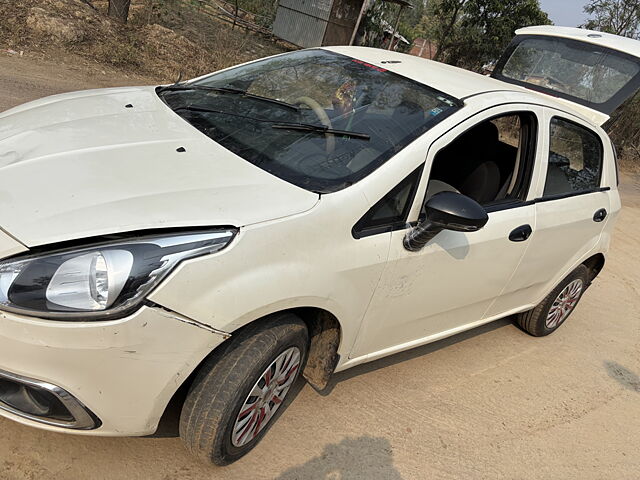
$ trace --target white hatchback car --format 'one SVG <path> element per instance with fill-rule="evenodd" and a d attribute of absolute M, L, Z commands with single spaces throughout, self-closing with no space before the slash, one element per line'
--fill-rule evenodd
<path fill-rule="evenodd" d="M 341 47 L 302 50 L 248 63 L 188 82 L 160 87 L 121 88 L 64 94 L 35 101 L 0 114 L 0 415 L 25 424 L 54 431 L 107 436 L 154 434 L 170 400 L 183 399 L 179 431 L 190 452 L 222 466 L 249 452 L 265 433 L 300 373 L 317 389 L 324 388 L 333 373 L 512 315 L 533 336 L 549 335 L 563 323 L 603 266 L 619 204 L 614 146 L 599 124 L 640 86 L 640 42 L 586 30 L 534 26 L 520 31 L 490 78 L 412 56 L 369 48 Z"/>

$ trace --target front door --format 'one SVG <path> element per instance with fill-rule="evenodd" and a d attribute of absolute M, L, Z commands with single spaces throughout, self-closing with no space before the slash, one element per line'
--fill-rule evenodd
<path fill-rule="evenodd" d="M 457 191 L 473 198 L 485 207 L 489 216 L 488 224 L 479 231 L 471 233 L 442 231 L 419 252 L 410 252 L 403 247 L 403 239 L 411 227 L 395 230 L 392 235 L 388 264 L 367 312 L 351 358 L 369 360 L 453 334 L 486 321 L 485 313 L 504 290 L 528 246 L 527 228 L 532 232 L 535 228 L 535 205 L 527 200 L 533 165 L 536 156 L 538 116 L 543 110 L 524 106 L 520 111 L 509 105 L 488 110 L 464 122 L 434 143 L 429 150 L 425 171 L 412 212 L 415 221 L 426 198 L 442 190 Z M 522 238 L 512 236 L 519 228 L 524 232 Z"/>

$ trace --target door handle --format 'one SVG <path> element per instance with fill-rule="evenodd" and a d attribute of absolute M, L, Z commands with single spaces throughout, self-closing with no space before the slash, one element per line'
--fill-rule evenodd
<path fill-rule="evenodd" d="M 607 216 L 607 210 L 603 208 L 595 212 L 595 213 L 593 217 L 593 221 L 598 223 L 604 221 Z"/>
<path fill-rule="evenodd" d="M 526 224 L 516 228 L 509 235 L 509 240 L 516 242 L 521 242 L 525 241 L 529 238 L 532 233 L 532 229 L 530 225 Z"/>

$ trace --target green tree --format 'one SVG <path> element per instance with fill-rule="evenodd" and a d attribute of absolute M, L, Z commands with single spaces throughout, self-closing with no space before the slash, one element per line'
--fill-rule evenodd
<path fill-rule="evenodd" d="M 486 63 L 497 59 L 513 37 L 515 30 L 527 26 L 551 23 L 546 13 L 541 10 L 538 0 L 432 0 L 428 5 L 426 14 L 416 29 L 436 44 L 437 48 L 435 59 L 466 68 L 476 70 Z"/>
<path fill-rule="evenodd" d="M 358 39 L 358 45 L 377 47 L 381 48 L 385 46 L 385 35 L 388 38 L 387 32 L 394 27 L 398 14 L 398 5 L 380 0 L 370 0 L 369 6 L 361 24 L 360 31 L 361 35 Z M 413 25 L 417 24 L 418 20 L 413 20 L 413 15 L 414 9 L 405 8 L 402 9 L 400 20 L 398 27 L 398 33 L 406 37 L 410 43 L 415 38 Z M 409 46 L 401 42 L 397 49 L 401 51 Z M 422 3 L 424 8 L 424 0 L 414 0 L 414 4 Z"/>
<path fill-rule="evenodd" d="M 401 23 L 406 30 L 414 31 L 417 26 L 425 13 L 426 9 L 427 0 L 412 0 L 413 8 L 408 10 L 403 15 L 402 21 Z"/>
<path fill-rule="evenodd" d="M 435 60 L 443 61 L 447 51 L 454 46 L 461 34 L 458 24 L 463 13 L 465 4 L 469 0 L 432 0 L 428 5 L 426 13 L 416 28 L 418 34 L 427 38 L 435 42 L 437 46 Z"/>
<path fill-rule="evenodd" d="M 592 17 L 582 26 L 586 28 L 602 31 L 618 35 L 634 38 L 640 38 L 640 0 L 592 0 L 585 6 L 584 11 Z"/>
<path fill-rule="evenodd" d="M 584 11 L 592 17 L 582 27 L 633 38 L 640 39 L 640 0 L 591 0 L 585 7 Z M 634 98 L 629 100 L 613 113 L 610 121 L 604 126 L 616 145 L 623 162 L 623 167 L 634 165 L 636 169 L 640 163 L 640 117 L 640 94 L 636 94 Z"/>

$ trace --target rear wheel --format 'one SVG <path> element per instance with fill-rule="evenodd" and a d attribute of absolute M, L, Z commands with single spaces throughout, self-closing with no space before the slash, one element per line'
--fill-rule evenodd
<path fill-rule="evenodd" d="M 264 323 L 249 327 L 233 337 L 203 364 L 191 387 L 181 413 L 180 426 L 180 435 L 189 451 L 204 460 L 220 465 L 226 465 L 240 458 L 256 446 L 282 409 L 283 403 L 306 361 L 308 342 L 307 326 L 294 314 L 281 314 Z"/>
<path fill-rule="evenodd" d="M 580 265 L 557 286 L 540 304 L 530 311 L 524 312 L 518 315 L 517 321 L 521 328 L 528 333 L 534 336 L 544 336 L 553 332 L 563 324 L 575 308 L 582 296 L 589 282 L 589 271 L 586 266 Z"/>

